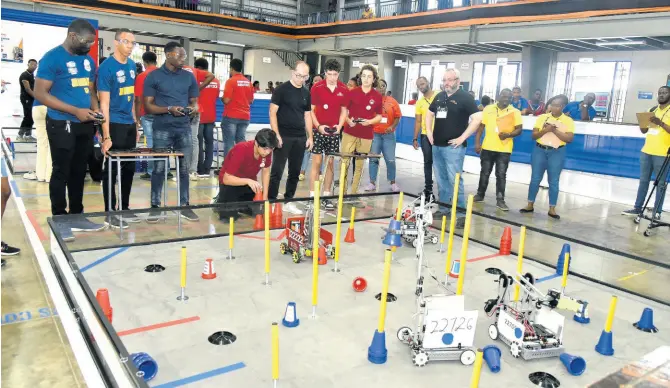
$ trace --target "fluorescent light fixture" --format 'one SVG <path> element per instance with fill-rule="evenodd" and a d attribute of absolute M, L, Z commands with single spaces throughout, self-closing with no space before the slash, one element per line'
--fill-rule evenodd
<path fill-rule="evenodd" d="M 642 40 L 633 40 L 631 41 L 622 41 L 600 42 L 596 42 L 595 45 L 600 46 L 619 46 L 642 45 L 646 44 L 646 41 Z"/>
<path fill-rule="evenodd" d="M 216 41 L 217 44 L 227 45 L 239 47 L 245 47 L 245 45 L 243 44 L 235 43 L 224 41 Z"/>
<path fill-rule="evenodd" d="M 371 50 L 377 50 L 381 47 L 367 47 L 364 49 Z"/>
<path fill-rule="evenodd" d="M 437 52 L 442 51 L 445 49 L 443 48 L 436 48 L 432 47 L 434 48 L 420 48 L 416 50 L 419 52 Z"/>

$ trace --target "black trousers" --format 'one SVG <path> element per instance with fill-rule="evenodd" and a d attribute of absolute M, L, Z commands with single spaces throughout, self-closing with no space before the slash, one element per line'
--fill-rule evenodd
<path fill-rule="evenodd" d="M 217 207 L 216 210 L 221 220 L 226 220 L 232 217 L 236 218 L 240 212 L 252 215 L 258 214 L 261 205 L 255 206 L 252 202 L 254 198 L 255 194 L 248 185 L 240 186 L 230 186 L 222 184 L 219 184 L 219 193 L 217 197 L 217 203 L 221 204 L 226 203 L 245 202 L 249 202 L 248 205 L 239 203 L 232 205 Z"/>
<path fill-rule="evenodd" d="M 420 135 L 420 146 L 423 154 L 424 162 L 424 173 L 425 185 L 424 192 L 428 195 L 433 193 L 433 180 L 432 176 L 433 172 L 433 161 L 432 146 L 429 141 L 427 135 Z"/>
<path fill-rule="evenodd" d="M 480 155 L 481 169 L 478 191 L 479 195 L 484 196 L 488 187 L 489 179 L 495 163 L 496 187 L 496 198 L 500 199 L 504 199 L 505 195 L 506 181 L 506 173 L 509 165 L 511 153 L 498 152 L 486 150 L 482 150 Z"/>
<path fill-rule="evenodd" d="M 276 148 L 273 153 L 273 157 L 271 170 L 268 199 L 276 199 L 278 194 L 281 181 L 286 163 L 288 160 L 288 177 L 286 183 L 284 198 L 289 199 L 294 198 L 299 180 L 300 170 L 305 151 L 306 136 L 300 137 L 282 137 L 283 144 L 281 148 Z"/>
<path fill-rule="evenodd" d="M 53 170 L 49 185 L 52 215 L 59 215 L 68 214 L 67 208 L 69 202 L 69 214 L 80 214 L 84 212 L 83 205 L 83 190 L 88 158 L 93 148 L 94 127 L 93 122 L 77 123 L 61 120 L 54 120 L 47 116 L 46 127 L 51 153 Z"/>
<path fill-rule="evenodd" d="M 32 127 L 34 123 L 32 115 L 32 110 L 34 99 L 32 98 L 27 98 L 21 97 L 21 102 L 23 109 L 23 119 L 20 125 L 19 135 L 24 135 L 29 136 L 31 135 Z"/>
<path fill-rule="evenodd" d="M 112 142 L 111 150 L 126 150 L 135 148 L 137 131 L 135 124 L 128 124 L 110 123 L 110 135 Z M 135 161 L 126 161 L 121 163 L 121 210 L 129 210 L 129 201 L 135 170 Z M 109 187 L 110 183 L 109 178 L 109 166 L 106 160 L 103 166 L 102 182 L 105 211 L 109 210 Z M 111 184 L 112 188 L 111 199 L 111 210 L 117 210 L 117 202 L 115 185 L 117 180 L 117 164 L 115 161 L 112 165 L 112 177 Z"/>

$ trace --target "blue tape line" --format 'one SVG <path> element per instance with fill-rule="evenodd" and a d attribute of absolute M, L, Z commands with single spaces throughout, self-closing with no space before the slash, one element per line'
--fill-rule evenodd
<path fill-rule="evenodd" d="M 550 275 L 540 278 L 536 280 L 536 283 L 539 283 L 556 278 L 562 276 L 559 274 L 553 274 L 551 275 Z"/>
<path fill-rule="evenodd" d="M 181 386 L 192 383 L 209 378 L 219 375 L 227 373 L 243 368 L 247 365 L 241 362 L 227 366 L 191 376 L 183 379 L 177 380 L 159 385 L 153 388 L 168 388 Z"/>
<path fill-rule="evenodd" d="M 81 268 L 80 267 L 80 272 L 84 272 L 91 268 L 100 264 L 127 250 L 130 248 L 128 247 L 123 247 L 89 264 Z"/>
<path fill-rule="evenodd" d="M 10 183 L 13 193 L 15 197 L 19 198 L 21 197 L 21 193 L 16 183 L 16 181 L 12 180 L 11 179 Z"/>

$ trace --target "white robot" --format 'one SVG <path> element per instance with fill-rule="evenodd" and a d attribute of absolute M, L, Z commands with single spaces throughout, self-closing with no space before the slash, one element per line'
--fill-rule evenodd
<path fill-rule="evenodd" d="M 419 230 L 422 230 L 424 237 L 424 241 L 428 241 L 433 244 L 437 244 L 439 239 L 437 234 L 433 233 L 431 228 L 433 221 L 433 211 L 437 210 L 438 206 L 432 202 L 432 196 L 428 203 L 422 202 L 422 196 L 416 199 L 402 210 L 400 221 L 400 235 L 406 242 L 417 248 L 418 242 Z M 420 220 L 418 216 L 419 214 L 423 215 Z"/>

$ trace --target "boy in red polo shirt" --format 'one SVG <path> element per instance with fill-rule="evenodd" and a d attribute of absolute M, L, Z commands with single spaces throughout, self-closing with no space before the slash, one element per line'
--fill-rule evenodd
<path fill-rule="evenodd" d="M 230 70 L 231 76 L 225 83 L 222 101 L 225 105 L 223 114 L 222 125 L 224 148 L 224 159 L 235 144 L 246 141 L 246 130 L 249 124 L 250 118 L 250 106 L 253 102 L 254 98 L 254 90 L 250 81 L 242 73 L 243 62 L 239 59 L 232 59 L 230 65 Z"/>
<path fill-rule="evenodd" d="M 219 191 L 214 203 L 252 202 L 255 195 L 258 191 L 263 191 L 263 200 L 267 200 L 273 151 L 278 145 L 278 140 L 275 132 L 268 128 L 264 128 L 257 133 L 254 140 L 238 143 L 231 149 L 222 166 L 219 173 Z M 220 219 L 225 221 L 232 217 L 237 219 L 238 213 L 253 214 L 253 208 L 249 205 L 225 206 L 214 209 L 219 213 Z M 262 184 L 257 181 L 257 175 L 262 169 Z"/>
<path fill-rule="evenodd" d="M 339 81 L 339 74 L 341 70 L 341 65 L 337 60 L 329 59 L 325 64 L 325 80 L 316 83 L 311 90 L 311 108 L 312 122 L 314 129 L 314 145 L 312 151 L 312 168 L 310 174 L 310 188 L 314 188 L 314 183 L 321 168 L 323 154 L 337 153 L 340 149 L 340 133 L 347 118 L 348 89 L 345 84 Z M 334 174 L 332 157 L 327 166 L 323 188 L 325 197 L 331 195 Z M 335 205 L 328 199 L 322 201 L 322 206 L 327 210 L 333 210 Z"/>
<path fill-rule="evenodd" d="M 134 86 L 135 96 L 135 112 L 138 112 L 138 116 L 140 119 L 141 128 L 145 138 L 146 147 L 153 148 L 153 126 L 154 116 L 152 115 L 146 114 L 143 102 L 144 82 L 147 76 L 157 68 L 157 55 L 149 50 L 142 55 L 143 64 L 145 70 L 136 77 Z M 147 165 L 147 172 L 143 173 L 139 178 L 146 180 L 150 180 L 153 169 L 153 161 L 149 161 Z M 172 175 L 168 165 L 169 178 L 172 178 Z"/>
<path fill-rule="evenodd" d="M 365 65 L 361 70 L 360 74 L 361 86 L 350 90 L 348 107 L 349 113 L 347 120 L 348 126 L 344 129 L 344 133 L 342 139 L 342 153 L 370 153 L 373 137 L 373 126 L 381 122 L 382 116 L 382 96 L 376 89 L 378 85 L 379 77 L 376 69 L 370 65 Z M 359 186 L 364 163 L 356 163 L 352 185 L 350 193 L 357 194 Z M 350 158 L 344 158 L 345 182 L 340 182 L 344 187 L 344 192 L 347 193 L 347 176 Z"/>
<path fill-rule="evenodd" d="M 218 79 L 214 78 L 205 88 L 201 90 L 198 102 L 199 106 L 202 110 L 197 137 L 198 141 L 198 158 L 192 162 L 197 163 L 196 170 L 199 178 L 209 178 L 213 155 L 213 134 L 214 124 L 216 120 L 216 102 L 219 97 L 220 89 L 220 83 Z M 194 64 L 196 69 L 206 72 L 209 67 L 208 61 L 204 58 L 197 58 Z"/>
<path fill-rule="evenodd" d="M 198 143 L 198 135 L 200 119 L 204 111 L 202 104 L 198 100 L 198 114 L 192 117 L 190 124 L 192 137 L 191 136 L 192 145 L 191 149 L 192 149 L 191 155 L 186 155 L 184 160 L 188 162 L 188 165 L 190 180 L 194 181 L 198 181 L 197 167 L 199 150 Z M 199 86 L 199 91 L 202 92 L 215 78 L 214 74 L 205 69 L 200 69 L 189 66 L 183 66 L 183 69 L 190 72 L 194 75 Z"/>

